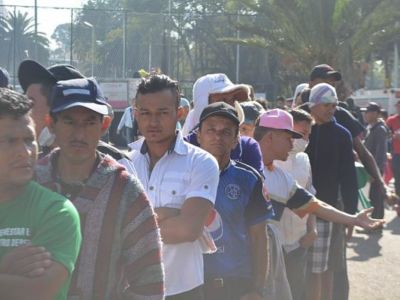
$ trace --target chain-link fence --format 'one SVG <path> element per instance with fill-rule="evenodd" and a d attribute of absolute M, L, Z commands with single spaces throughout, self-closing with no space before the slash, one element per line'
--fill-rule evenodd
<path fill-rule="evenodd" d="M 250 83 L 263 92 L 267 88 L 268 76 L 265 71 L 267 55 L 264 50 L 241 47 L 222 39 L 227 38 L 236 39 L 239 34 L 233 25 L 238 16 L 232 15 L 219 15 L 189 16 L 185 15 L 140 13 L 130 11 L 89 9 L 37 7 L 35 19 L 35 8 L 27 6 L 2 6 L 0 8 L 1 19 L 0 38 L 0 49 L 3 54 L 0 58 L 0 65 L 8 69 L 13 79 L 13 84 L 18 85 L 16 75 L 19 63 L 26 58 L 34 59 L 46 66 L 58 63 L 66 63 L 76 66 L 84 75 L 105 79 L 119 79 L 135 77 L 137 71 L 142 69 L 148 72 L 159 70 L 179 80 L 185 93 L 190 94 L 191 85 L 197 77 L 212 72 L 225 72 L 233 81 Z"/>

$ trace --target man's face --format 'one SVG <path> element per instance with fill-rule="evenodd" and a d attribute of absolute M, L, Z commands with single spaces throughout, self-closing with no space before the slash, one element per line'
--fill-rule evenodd
<path fill-rule="evenodd" d="M 50 127 L 51 131 L 55 134 L 57 144 L 60 148 L 60 153 L 65 159 L 74 164 L 82 163 L 89 159 L 95 158 L 95 152 L 99 139 L 107 129 L 103 124 L 104 120 L 101 120 L 101 115 L 93 111 L 83 107 L 74 107 L 61 112 L 56 115 L 56 120 L 52 120 Z"/>
<path fill-rule="evenodd" d="M 240 135 L 243 136 L 253 137 L 254 135 L 255 125 L 251 124 L 248 124 L 244 123 L 240 125 Z"/>
<path fill-rule="evenodd" d="M 38 137 L 40 133 L 45 126 L 45 116 L 49 113 L 50 107 L 49 109 L 47 98 L 42 92 L 42 84 L 30 84 L 26 91 L 26 96 L 32 100 L 34 104 L 31 115 L 35 123 L 36 134 Z"/>
<path fill-rule="evenodd" d="M 135 114 L 135 120 L 137 121 L 140 133 L 143 135 L 148 143 L 163 143 L 169 141 L 175 137 L 176 125 L 182 113 L 182 109 L 178 109 L 176 99 L 171 90 L 164 90 L 159 92 L 146 94 L 143 95 L 139 94 L 136 101 Z"/>
<path fill-rule="evenodd" d="M 225 117 L 221 116 L 211 116 L 204 120 L 202 123 L 197 136 L 200 147 L 213 155 L 214 157 L 229 156 L 232 149 L 234 149 L 238 141 L 237 130 L 237 125 L 231 120 Z"/>
<path fill-rule="evenodd" d="M 317 123 L 320 124 L 326 123 L 332 121 L 333 119 L 337 104 L 335 103 L 320 103 L 310 108 L 311 114 L 314 118 Z"/>
<path fill-rule="evenodd" d="M 241 88 L 225 93 L 220 93 L 210 94 L 209 97 L 209 104 L 211 104 L 217 102 L 223 102 L 227 103 L 232 106 L 234 106 L 234 102 L 236 101 L 240 102 L 247 101 L 248 99 L 248 95 L 247 91 Z"/>
<path fill-rule="evenodd" d="M 182 114 L 180 118 L 180 121 L 185 121 L 189 112 L 190 108 L 186 106 L 185 107 L 181 107 L 182 111 Z"/>
<path fill-rule="evenodd" d="M 366 111 L 364 115 L 364 120 L 365 118 L 366 123 L 371 124 L 376 123 L 377 120 L 379 116 L 379 113 L 378 112 L 370 111 Z"/>
<path fill-rule="evenodd" d="M 262 153 L 269 153 L 270 156 L 272 156 L 273 160 L 277 160 L 286 161 L 288 157 L 289 153 L 293 147 L 293 141 L 292 136 L 289 132 L 282 130 L 273 130 L 264 135 L 264 136 L 259 142 Z M 268 162 L 263 161 L 267 164 Z"/>
<path fill-rule="evenodd" d="M 32 179 L 34 167 L 36 162 L 38 147 L 35 138 L 35 130 L 33 121 L 29 114 L 16 118 L 9 116 L 0 117 L 0 190 L 13 188 L 17 188 L 25 184 Z"/>

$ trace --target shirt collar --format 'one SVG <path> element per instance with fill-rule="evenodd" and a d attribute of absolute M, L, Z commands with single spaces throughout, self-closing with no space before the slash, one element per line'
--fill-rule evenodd
<path fill-rule="evenodd" d="M 188 152 L 188 146 L 186 142 L 185 142 L 183 138 L 181 130 L 177 130 L 175 139 L 171 144 L 169 149 L 168 150 L 168 154 L 172 154 L 174 152 L 180 155 L 186 155 Z M 146 143 L 145 139 L 140 140 L 141 144 L 139 147 L 140 151 L 140 153 L 144 155 L 148 153 L 148 147 Z"/>

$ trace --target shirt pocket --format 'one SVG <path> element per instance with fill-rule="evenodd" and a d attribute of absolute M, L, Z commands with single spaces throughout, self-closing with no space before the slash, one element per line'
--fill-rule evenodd
<path fill-rule="evenodd" d="M 187 188 L 189 183 L 189 178 L 187 178 L 185 174 L 181 173 L 171 173 L 173 172 L 165 174 L 160 187 L 160 193 L 161 193 L 160 197 L 162 200 L 162 204 L 161 206 L 165 207 L 176 208 L 180 209 L 186 199 L 187 192 Z"/>

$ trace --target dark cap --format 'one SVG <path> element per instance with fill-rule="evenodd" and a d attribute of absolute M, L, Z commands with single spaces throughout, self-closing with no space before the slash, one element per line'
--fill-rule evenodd
<path fill-rule="evenodd" d="M 342 78 L 340 72 L 336 71 L 330 66 L 326 64 L 320 64 L 322 65 L 318 65 L 313 68 L 310 75 L 310 80 L 313 80 L 319 78 L 323 79 L 328 78 L 334 78 L 336 82 L 337 81 L 340 81 Z"/>
<path fill-rule="evenodd" d="M 81 79 L 75 79 L 57 82 L 52 91 L 51 100 L 52 105 L 51 110 L 52 113 L 57 113 L 75 107 L 84 107 L 103 115 L 108 115 L 108 107 L 105 99 L 95 79 L 89 78 L 83 78 Z"/>
<path fill-rule="evenodd" d="M 370 112 L 379 112 L 377 113 L 381 112 L 381 108 L 380 105 L 374 102 L 369 102 L 368 106 L 363 108 L 360 108 L 361 111 Z"/>
<path fill-rule="evenodd" d="M 248 124 L 252 124 L 254 125 L 257 118 L 264 112 L 264 108 L 258 103 L 254 101 L 244 101 L 246 102 L 241 102 L 240 104 L 243 110 L 245 118 L 244 123 Z"/>
<path fill-rule="evenodd" d="M 9 74 L 7 70 L 3 68 L 0 67 L 0 87 L 3 88 L 7 88 L 9 84 Z"/>
<path fill-rule="evenodd" d="M 29 85 L 37 83 L 54 84 L 58 81 L 65 80 L 75 79 L 80 78 L 85 78 L 76 68 L 70 65 L 66 64 L 53 65 L 47 69 L 43 66 L 37 62 L 33 60 L 24 60 L 20 65 L 18 71 L 18 78 L 21 86 L 25 93 Z"/>
<path fill-rule="evenodd" d="M 205 107 L 200 116 L 200 123 L 201 123 L 206 119 L 212 116 L 222 116 L 228 118 L 234 122 L 235 124 L 239 125 L 241 122 L 239 115 L 236 109 L 230 105 L 224 102 L 215 102 Z"/>

